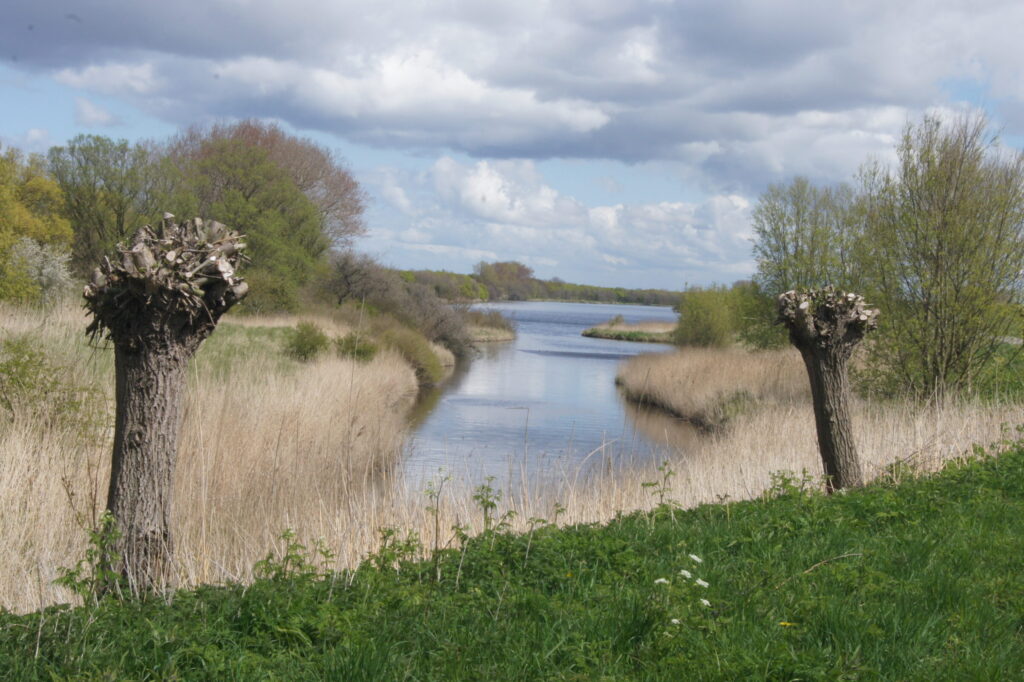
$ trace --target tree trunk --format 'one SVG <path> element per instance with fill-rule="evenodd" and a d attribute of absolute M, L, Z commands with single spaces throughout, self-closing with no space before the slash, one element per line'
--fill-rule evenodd
<path fill-rule="evenodd" d="M 878 310 L 867 308 L 862 297 L 852 293 L 840 292 L 831 287 L 806 293 L 790 291 L 778 297 L 779 320 L 787 326 L 791 343 L 801 352 L 810 381 L 819 449 L 826 479 L 826 490 L 831 493 L 838 489 L 864 485 L 863 471 L 856 451 L 848 405 L 849 399 L 847 365 L 855 347 L 867 332 L 877 327 Z"/>
<path fill-rule="evenodd" d="M 145 225 L 137 231 L 129 245 L 119 245 L 115 259 L 105 258 L 84 290 L 86 305 L 94 316 L 87 332 L 95 336 L 105 330 L 115 346 L 116 406 L 114 444 L 107 504 L 120 534 L 114 549 L 119 555 L 117 567 L 133 594 L 162 589 L 173 582 L 173 542 L 170 523 L 174 471 L 182 413 L 182 402 L 188 361 L 227 310 L 245 296 L 248 285 L 234 272 L 245 246 L 239 235 L 217 222 L 195 219 L 178 226 L 168 213 L 157 230 Z M 111 556 L 103 562 L 114 563 Z"/>
<path fill-rule="evenodd" d="M 837 489 L 862 486 L 864 482 L 863 475 L 852 432 L 852 423 L 849 415 L 848 398 L 847 359 L 838 354 L 814 347 L 800 350 L 810 379 L 819 449 L 826 478 L 826 487 L 830 493 Z"/>
<path fill-rule="evenodd" d="M 170 527 L 173 479 L 182 414 L 182 400 L 188 360 L 191 354 L 185 347 L 162 344 L 133 351 L 117 346 L 115 350 L 116 394 L 116 415 L 111 474 L 106 507 L 117 520 L 120 537 L 118 549 L 121 556 L 121 573 L 128 578 L 133 593 L 160 589 L 172 583 L 173 544 Z"/>

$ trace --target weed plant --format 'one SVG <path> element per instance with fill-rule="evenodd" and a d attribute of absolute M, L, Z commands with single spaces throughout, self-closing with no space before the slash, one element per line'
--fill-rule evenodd
<path fill-rule="evenodd" d="M 416 679 L 420 680 L 557 679 L 735 680 L 740 679 L 1020 679 L 1024 674 L 1024 577 L 1018 562 L 1024 551 L 1024 441 L 1008 441 L 969 460 L 952 461 L 939 475 L 887 479 L 843 495 L 824 496 L 809 477 L 780 476 L 760 499 L 681 510 L 672 503 L 669 468 L 648 488 L 664 502 L 649 512 L 621 515 L 606 525 L 581 525 L 560 529 L 542 519 L 532 519 L 528 532 L 510 533 L 495 524 L 473 538 L 454 528 L 455 546 L 435 548 L 424 561 L 418 535 L 384 528 L 377 551 L 356 569 L 335 573 L 320 548 L 308 549 L 287 533 L 284 548 L 259 562 L 255 583 L 181 591 L 171 599 L 118 602 L 110 598 L 75 610 L 62 605 L 26 615 L 0 614 L 0 674 L 7 679 Z M 494 492 L 478 488 L 477 514 L 493 514 Z"/>

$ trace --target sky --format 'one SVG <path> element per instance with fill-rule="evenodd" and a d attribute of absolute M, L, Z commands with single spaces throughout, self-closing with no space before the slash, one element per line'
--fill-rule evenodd
<path fill-rule="evenodd" d="M 802 175 L 821 185 L 849 180 L 869 158 L 891 164 L 900 130 L 927 114 L 950 116 L 983 110 L 1007 147 L 1024 145 L 1024 4 L 1018 1 L 844 1 L 528 0 L 187 0 L 131 3 L 108 0 L 6 0 L 0 7 L 0 143 L 39 153 L 83 133 L 133 140 L 166 138 L 187 125 L 251 118 L 273 121 L 336 152 L 368 193 L 367 234 L 356 246 L 394 267 L 469 272 L 478 261 L 517 260 L 533 268 L 537 276 L 598 285 L 676 289 L 749 278 L 753 272 L 751 213 L 765 187 Z"/>

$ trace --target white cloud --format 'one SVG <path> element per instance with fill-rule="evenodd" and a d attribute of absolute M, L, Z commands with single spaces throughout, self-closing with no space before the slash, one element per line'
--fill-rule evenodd
<path fill-rule="evenodd" d="M 119 121 L 114 115 L 83 97 L 77 97 L 75 100 L 75 120 L 78 125 L 88 128 L 116 125 Z"/>
<path fill-rule="evenodd" d="M 684 282 L 705 283 L 749 276 L 752 271 L 749 223 L 750 202 L 740 195 L 714 195 L 700 202 L 662 202 L 587 206 L 573 197 L 562 195 L 545 180 L 532 162 L 526 160 L 462 162 L 443 156 L 433 165 L 430 179 L 405 177 L 406 182 L 420 183 L 405 193 L 436 207 L 431 213 L 416 209 L 423 218 L 412 220 L 412 227 L 377 242 L 390 251 L 429 251 L 446 259 L 435 267 L 465 271 L 477 260 L 518 260 L 536 268 L 539 276 L 590 282 L 616 274 L 630 281 L 654 287 L 682 286 Z"/>
<path fill-rule="evenodd" d="M 0 146 L 7 147 L 14 147 L 26 152 L 33 153 L 44 153 L 54 144 L 49 131 L 41 128 L 30 128 L 24 133 L 19 135 L 9 136 L 0 134 Z"/>
<path fill-rule="evenodd" d="M 57 72 L 53 78 L 59 82 L 75 88 L 111 95 L 148 95 L 154 93 L 164 85 L 165 81 L 156 75 L 154 64 L 148 62 L 128 63 L 109 62 L 101 65 L 92 65 L 82 68 L 66 68 Z"/>

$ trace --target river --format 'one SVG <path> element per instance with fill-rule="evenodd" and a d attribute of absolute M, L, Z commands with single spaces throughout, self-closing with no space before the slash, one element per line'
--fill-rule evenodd
<path fill-rule="evenodd" d="M 420 401 L 412 416 L 413 432 L 406 445 L 406 475 L 415 486 L 439 472 L 475 481 L 491 476 L 504 485 L 522 478 L 555 477 L 576 473 L 594 465 L 664 456 L 666 449 L 682 447 L 691 436 L 690 428 L 660 414 L 638 409 L 621 398 L 614 381 L 619 362 L 639 353 L 669 351 L 672 346 L 595 339 L 581 336 L 582 331 L 620 314 L 628 324 L 644 321 L 674 321 L 677 315 L 668 307 L 547 302 L 509 302 L 480 306 L 499 310 L 517 324 L 516 341 L 483 345 L 478 356 L 458 367 L 448 381 Z"/>

